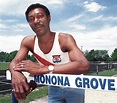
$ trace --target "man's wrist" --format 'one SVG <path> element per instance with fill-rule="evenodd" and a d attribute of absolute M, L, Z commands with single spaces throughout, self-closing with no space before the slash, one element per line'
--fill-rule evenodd
<path fill-rule="evenodd" d="M 49 73 L 53 73 L 54 69 L 54 66 L 53 65 L 49 65 L 48 67 Z"/>

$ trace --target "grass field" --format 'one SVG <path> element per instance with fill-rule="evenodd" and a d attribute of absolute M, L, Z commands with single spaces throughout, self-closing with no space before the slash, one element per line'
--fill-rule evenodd
<path fill-rule="evenodd" d="M 102 72 L 99 72 L 98 75 L 96 73 L 90 74 L 92 75 L 96 76 L 94 75 L 101 76 L 112 76 L 117 74 L 117 71 L 114 69 L 110 69 L 112 70 L 106 70 Z"/>
<path fill-rule="evenodd" d="M 0 62 L 0 70 L 7 70 L 9 65 L 9 62 Z"/>
<path fill-rule="evenodd" d="M 39 88 L 32 92 L 28 95 L 26 100 L 19 101 L 18 103 L 29 103 L 29 102 L 42 97 L 47 96 L 48 92 L 48 89 L 46 85 L 45 87 L 43 87 Z M 0 103 L 12 103 L 12 101 L 11 94 L 6 94 L 8 95 L 0 95 Z"/>

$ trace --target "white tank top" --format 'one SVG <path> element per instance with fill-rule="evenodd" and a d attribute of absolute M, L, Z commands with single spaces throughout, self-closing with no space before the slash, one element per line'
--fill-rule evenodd
<path fill-rule="evenodd" d="M 46 54 L 44 54 L 41 50 L 38 45 L 38 39 L 36 35 L 34 46 L 34 53 L 35 53 L 43 58 L 51 63 L 55 64 L 56 65 L 62 64 L 70 62 L 70 58 L 69 57 L 68 52 L 62 52 L 59 44 L 58 37 L 59 33 L 57 33 L 56 32 L 54 41 L 53 46 L 50 52 Z M 37 61 L 41 64 L 42 64 L 38 59 Z"/>

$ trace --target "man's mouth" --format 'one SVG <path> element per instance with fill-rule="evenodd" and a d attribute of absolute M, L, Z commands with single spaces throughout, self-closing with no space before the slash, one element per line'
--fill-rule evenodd
<path fill-rule="evenodd" d="M 37 23 L 36 28 L 40 28 L 44 26 L 42 24 L 38 24 Z"/>
<path fill-rule="evenodd" d="M 34 28 L 39 29 L 43 27 L 43 25 L 42 25 L 36 25 L 36 27 Z"/>

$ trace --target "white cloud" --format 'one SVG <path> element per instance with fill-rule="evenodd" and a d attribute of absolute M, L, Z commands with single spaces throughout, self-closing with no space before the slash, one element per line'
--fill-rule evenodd
<path fill-rule="evenodd" d="M 28 25 L 28 24 L 23 23 L 19 24 L 17 23 L 14 25 L 9 25 L 11 26 L 4 24 L 0 24 L 0 31 L 8 31 L 9 30 L 15 32 L 13 31 L 17 32 L 15 31 L 20 32 L 21 32 L 26 29 L 27 30 L 29 26 Z M 11 22 L 10 20 L 9 22 Z"/>
<path fill-rule="evenodd" d="M 15 36 L 0 36 L 0 51 L 9 52 L 16 50 L 19 50 L 20 45 L 21 41 L 24 37 L 25 36 L 19 35 Z"/>
<path fill-rule="evenodd" d="M 116 21 L 117 19 L 117 17 L 108 16 L 104 17 L 103 15 L 98 15 L 100 16 L 94 17 L 88 21 L 99 21 L 97 20 L 102 21 Z"/>
<path fill-rule="evenodd" d="M 2 29 L 6 29 L 8 27 L 6 25 L 0 24 L 0 32 Z"/>
<path fill-rule="evenodd" d="M 85 30 L 87 28 L 83 25 L 75 24 L 71 24 L 69 27 L 73 28 L 77 30 Z"/>
<path fill-rule="evenodd" d="M 79 48 L 83 47 L 82 48 L 83 51 L 88 50 L 96 49 L 99 50 L 108 50 L 109 55 L 111 55 L 111 54 L 116 47 L 117 49 L 117 34 L 116 36 L 117 32 L 117 26 L 112 26 L 106 25 L 102 27 L 103 28 L 96 31 L 86 31 L 84 32 L 80 31 L 76 30 L 78 31 L 71 31 L 70 29 L 68 33 L 72 34 L 74 37 L 77 43 Z"/>
<path fill-rule="evenodd" d="M 6 13 L 8 14 L 6 15 L 24 15 L 24 13 L 28 6 L 32 4 L 33 3 L 41 3 L 45 5 L 49 5 L 56 6 L 55 4 L 62 4 L 62 0 L 23 0 L 25 1 L 17 0 L 11 0 L 13 1 L 7 0 L 2 1 L 4 0 L 0 0 L 0 12 L 1 14 Z"/>
<path fill-rule="evenodd" d="M 10 14 L 14 15 L 18 15 L 23 14 L 24 9 L 23 5 L 19 5 L 21 4 L 21 1 L 19 0 L 15 0 L 9 1 L 11 0 L 6 0 L 2 1 L 2 0 L 0 2 L 0 9 L 1 7 L 0 11 L 1 15 L 2 13 L 6 13 L 8 15 L 9 14 L 10 16 Z"/>
<path fill-rule="evenodd" d="M 76 15 L 66 20 L 68 22 L 73 22 L 77 20 L 83 16 L 81 13 L 80 15 Z"/>
<path fill-rule="evenodd" d="M 63 21 L 61 21 L 61 23 L 62 27 L 66 27 L 67 24 L 67 28 L 70 28 L 74 30 L 83 30 L 87 28 L 85 26 L 81 24 L 81 25 L 75 22 L 79 22 L 78 21 L 83 15 L 81 13 L 80 15 L 76 15 Z M 59 23 L 60 25 L 60 22 Z"/>
<path fill-rule="evenodd" d="M 80 34 L 79 32 L 78 34 L 80 42 L 82 42 L 82 45 L 85 51 L 86 50 L 96 49 L 103 50 L 109 50 L 109 55 L 116 47 L 117 49 L 117 34 L 116 36 L 117 32 L 117 26 L 113 27 L 109 26 L 105 26 L 101 29 L 96 31 L 86 32 L 85 34 L 83 33 Z"/>
<path fill-rule="evenodd" d="M 46 3 L 51 4 L 62 4 L 63 3 L 62 0 L 48 0 L 48 2 Z"/>
<path fill-rule="evenodd" d="M 109 20 L 114 21 L 115 20 L 116 22 L 117 18 L 117 17 L 116 17 L 108 16 L 110 17 L 106 17 L 102 19 L 108 21 Z"/>
<path fill-rule="evenodd" d="M 88 21 L 95 21 L 102 20 L 103 19 L 103 15 L 98 15 L 100 16 L 94 17 Z"/>
<path fill-rule="evenodd" d="M 20 28 L 27 28 L 28 27 L 28 23 L 22 23 L 20 24 L 16 24 L 15 27 Z"/>
<path fill-rule="evenodd" d="M 89 1 L 84 2 L 85 5 L 84 5 L 87 10 L 91 12 L 96 12 L 100 10 L 104 10 L 106 7 L 107 6 L 103 6 L 95 2 L 89 3 L 87 2 Z"/>

